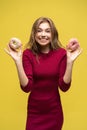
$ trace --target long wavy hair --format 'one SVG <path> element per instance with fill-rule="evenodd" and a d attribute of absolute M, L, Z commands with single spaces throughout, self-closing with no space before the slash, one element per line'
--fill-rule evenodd
<path fill-rule="evenodd" d="M 62 45 L 59 40 L 59 37 L 58 32 L 53 22 L 50 18 L 45 17 L 41 17 L 37 19 L 34 23 L 32 27 L 32 28 L 29 40 L 26 47 L 31 49 L 37 56 L 38 54 L 40 50 L 39 51 L 39 46 L 35 39 L 35 36 L 38 28 L 40 24 L 45 22 L 49 23 L 51 29 L 52 39 L 51 43 L 50 44 L 50 49 L 52 50 L 57 49 L 61 47 L 62 47 Z"/>

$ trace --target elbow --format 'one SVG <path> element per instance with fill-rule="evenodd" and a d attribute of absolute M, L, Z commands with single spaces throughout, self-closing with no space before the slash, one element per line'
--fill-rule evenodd
<path fill-rule="evenodd" d="M 59 83 L 59 88 L 64 92 L 68 91 L 71 85 L 71 82 L 67 83 L 66 84 L 62 78 L 61 81 Z"/>
<path fill-rule="evenodd" d="M 21 89 L 26 93 L 30 92 L 32 89 L 32 84 L 33 84 L 32 80 L 28 80 L 28 83 L 24 86 L 20 84 Z"/>
<path fill-rule="evenodd" d="M 64 92 L 67 92 L 69 90 L 70 86 L 66 87 L 68 86 L 63 86 L 61 87 L 60 85 L 60 89 Z"/>

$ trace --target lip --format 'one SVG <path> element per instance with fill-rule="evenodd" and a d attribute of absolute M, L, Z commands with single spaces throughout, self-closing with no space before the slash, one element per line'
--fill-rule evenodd
<path fill-rule="evenodd" d="M 38 39 L 42 42 L 47 42 L 49 40 L 45 38 L 43 38 Z"/>

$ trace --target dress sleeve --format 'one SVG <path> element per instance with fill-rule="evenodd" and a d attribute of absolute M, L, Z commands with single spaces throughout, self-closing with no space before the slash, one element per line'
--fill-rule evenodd
<path fill-rule="evenodd" d="M 63 78 L 66 68 L 66 63 L 67 59 L 66 52 L 65 54 L 61 59 L 59 66 L 59 77 L 58 84 L 60 89 L 65 92 L 70 88 L 71 82 L 71 80 L 68 84 L 64 82 Z"/>
<path fill-rule="evenodd" d="M 28 51 L 24 51 L 23 54 L 22 63 L 23 61 L 23 66 L 25 73 L 28 78 L 28 82 L 26 86 L 25 87 L 21 85 L 20 85 L 22 90 L 27 93 L 32 90 L 33 82 L 33 76 L 32 65 L 30 53 Z"/>

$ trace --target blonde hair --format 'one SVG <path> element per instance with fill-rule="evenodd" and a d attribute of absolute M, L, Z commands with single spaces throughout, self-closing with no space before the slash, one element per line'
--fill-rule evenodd
<path fill-rule="evenodd" d="M 27 44 L 27 48 L 28 47 L 36 54 L 40 53 L 39 52 L 39 47 L 35 39 L 35 35 L 40 24 L 46 22 L 48 22 L 50 26 L 52 35 L 52 40 L 50 44 L 51 51 L 52 50 L 57 49 L 61 47 L 61 42 L 60 44 L 58 32 L 53 22 L 50 18 L 45 17 L 41 17 L 37 19 L 34 23 L 32 27 L 32 28 L 29 40 Z"/>

